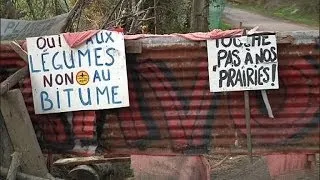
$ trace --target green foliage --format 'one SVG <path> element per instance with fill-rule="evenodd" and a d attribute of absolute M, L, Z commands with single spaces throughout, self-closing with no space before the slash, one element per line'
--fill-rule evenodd
<path fill-rule="evenodd" d="M 181 33 L 188 32 L 189 28 L 190 10 L 191 9 L 190 0 L 156 0 L 157 3 L 156 8 L 156 13 L 151 8 L 148 12 L 148 20 L 143 21 L 142 25 L 148 27 L 150 33 L 154 33 L 155 25 L 158 34 L 163 34 L 179 32 Z M 21 19 L 28 20 L 35 20 L 46 19 L 67 12 L 76 4 L 77 0 L 1 0 L 1 18 Z M 86 0 L 85 6 L 80 6 L 81 10 L 76 19 L 72 25 L 72 29 L 79 31 L 101 28 L 104 23 L 108 19 L 109 15 L 115 7 L 119 0 Z M 117 9 L 108 21 L 117 19 L 125 8 L 128 12 L 126 13 L 132 13 L 130 8 L 132 8 L 131 3 L 135 1 L 136 4 L 139 0 L 125 0 L 123 3 L 128 5 L 120 6 L 124 9 Z M 142 10 L 154 7 L 154 0 L 144 0 Z M 130 28 L 130 24 L 126 24 L 126 28 Z M 156 24 L 153 18 L 156 14 Z"/>
<path fill-rule="evenodd" d="M 158 5 L 157 8 L 157 20 L 158 34 L 166 34 L 179 32 L 182 33 L 188 32 L 189 28 L 189 21 L 188 23 L 189 18 L 188 15 L 190 15 L 190 5 L 189 1 L 183 0 L 178 1 L 166 0 L 161 0 Z"/>
<path fill-rule="evenodd" d="M 231 29 L 232 27 L 231 25 L 227 24 L 226 23 L 222 21 L 222 17 L 225 6 L 225 1 L 223 0 L 212 0 L 210 1 L 209 14 L 209 29 L 223 29 L 223 30 L 227 29 Z"/>
<path fill-rule="evenodd" d="M 233 29 L 233 26 L 232 25 L 227 23 L 223 21 L 222 21 L 220 29 L 223 30 L 228 30 Z"/>
<path fill-rule="evenodd" d="M 2 0 L 1 3 L 1 18 L 17 19 L 32 20 L 37 20 L 49 18 L 66 12 L 68 11 L 69 4 L 69 0 L 14 0 Z"/>

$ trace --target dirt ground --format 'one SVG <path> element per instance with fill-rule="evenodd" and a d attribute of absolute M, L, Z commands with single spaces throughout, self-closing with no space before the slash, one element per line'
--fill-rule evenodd
<path fill-rule="evenodd" d="M 229 157 L 218 155 L 208 155 L 206 157 L 209 162 L 211 166 L 211 179 L 214 180 L 271 180 L 266 161 L 264 158 L 259 156 L 253 157 L 253 161 L 251 164 L 248 156 L 243 155 L 239 156 L 227 156 Z M 293 172 L 289 174 L 285 174 L 275 178 L 275 180 L 319 180 L 319 155 L 317 155 L 316 167 L 314 170 Z M 226 160 L 222 162 L 223 158 Z"/>

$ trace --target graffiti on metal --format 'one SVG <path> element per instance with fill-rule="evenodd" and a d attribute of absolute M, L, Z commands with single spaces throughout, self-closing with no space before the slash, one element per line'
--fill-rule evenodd
<path fill-rule="evenodd" d="M 30 79 L 26 78 L 21 88 L 42 148 L 57 151 L 90 152 L 164 154 L 179 154 L 183 153 L 198 154 L 205 153 L 212 150 L 217 153 L 246 153 L 246 128 L 245 124 L 243 92 L 210 93 L 209 89 L 207 53 L 205 43 L 192 42 L 175 38 L 166 39 L 159 37 L 150 39 L 141 39 L 143 46 L 143 54 L 127 54 L 127 62 L 130 103 L 130 107 L 126 108 L 98 111 L 88 111 L 43 115 L 34 115 Z M 316 43 L 317 36 L 310 36 L 303 44 L 278 41 L 279 85 L 280 89 L 267 91 L 274 115 L 274 120 L 269 118 L 260 92 L 250 91 L 250 102 L 252 122 L 251 127 L 252 134 L 253 152 L 259 154 L 266 152 L 318 152 L 320 111 L 319 107 L 320 97 L 320 87 L 319 47 Z M 5 63 L 1 60 L 1 66 L 18 67 L 19 59 L 7 49 L 2 48 L 0 53 L 17 60 Z M 300 41 L 294 35 L 289 33 L 277 37 L 278 40 L 290 36 L 293 42 Z"/>
<path fill-rule="evenodd" d="M 18 20 L 8 19 L 2 19 L 1 17 L 1 41 L 8 40 L 22 40 L 28 37 L 42 36 L 47 35 L 59 34 L 61 32 L 61 28 L 66 25 L 66 20 L 68 16 L 68 13 L 51 18 L 52 19 L 50 19 L 34 21 Z"/>

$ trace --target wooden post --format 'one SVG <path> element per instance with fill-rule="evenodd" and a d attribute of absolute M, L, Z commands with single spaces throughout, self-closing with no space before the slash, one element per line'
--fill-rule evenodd
<path fill-rule="evenodd" d="M 15 151 L 22 152 L 21 164 L 21 168 L 22 172 L 36 176 L 41 177 L 46 177 L 48 172 L 45 161 L 43 156 L 35 134 L 34 129 L 29 116 L 21 91 L 16 89 L 8 92 L 4 96 L 0 96 L 1 103 L 1 111 L 10 137 Z"/>
<path fill-rule="evenodd" d="M 245 118 L 246 122 L 247 138 L 247 148 L 249 153 L 250 159 L 251 164 L 252 162 L 252 147 L 251 130 L 251 126 L 250 122 L 251 118 L 250 113 L 249 91 L 244 91 L 244 95 L 245 109 Z"/>
<path fill-rule="evenodd" d="M 252 153 L 252 146 L 251 129 L 251 125 L 250 120 L 251 122 L 250 109 L 250 104 L 249 95 L 249 91 L 244 91 L 244 95 L 245 109 L 245 116 L 246 126 L 247 134 L 246 132 L 247 140 L 247 149 L 249 154 L 249 158 L 251 163 L 253 162 Z M 245 37 L 246 33 L 246 29 L 243 30 L 243 34 Z M 240 22 L 240 28 L 242 28 L 242 22 Z"/>

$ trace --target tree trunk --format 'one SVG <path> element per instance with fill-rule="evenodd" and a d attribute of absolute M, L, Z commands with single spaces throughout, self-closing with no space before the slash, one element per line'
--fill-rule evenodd
<path fill-rule="evenodd" d="M 209 0 L 192 0 L 191 9 L 190 27 L 190 31 L 193 32 L 203 32 L 208 31 L 208 26 L 209 8 Z"/>

